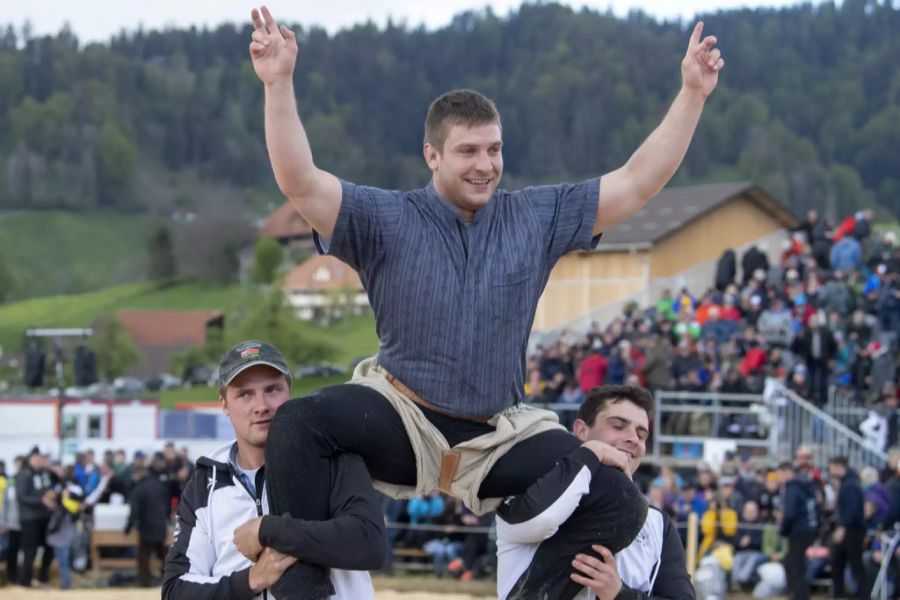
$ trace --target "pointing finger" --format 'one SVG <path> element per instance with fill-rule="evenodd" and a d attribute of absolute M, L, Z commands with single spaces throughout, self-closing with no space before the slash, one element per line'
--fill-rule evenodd
<path fill-rule="evenodd" d="M 695 26 L 691 35 L 689 43 L 689 49 L 692 48 L 698 44 L 700 40 L 700 36 L 702 32 L 704 25 L 703 21 L 699 21 Z"/>
<path fill-rule="evenodd" d="M 270 42 L 268 35 L 261 30 L 253 30 L 255 31 L 251 34 L 251 38 L 253 41 L 263 45 L 263 46 L 267 46 Z"/>
<path fill-rule="evenodd" d="M 274 18 L 271 13 L 266 6 L 263 6 L 261 10 L 262 10 L 262 15 L 265 21 L 267 31 L 271 34 L 275 34 L 279 32 L 279 30 Z"/>
<path fill-rule="evenodd" d="M 258 10 L 254 8 L 251 12 L 251 18 L 253 25 L 256 30 L 260 30 L 264 31 L 264 24 L 262 19 Z"/>

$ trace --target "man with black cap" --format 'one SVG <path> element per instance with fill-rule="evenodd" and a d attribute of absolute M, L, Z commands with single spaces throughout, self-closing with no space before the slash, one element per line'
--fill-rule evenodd
<path fill-rule="evenodd" d="M 284 358 L 276 348 L 263 342 L 249 341 L 237 344 L 224 355 L 219 366 L 219 400 L 234 429 L 236 440 L 197 461 L 197 468 L 182 493 L 178 509 L 173 543 L 167 556 L 162 593 L 163 600 L 219 598 L 274 598 L 270 589 L 288 567 L 300 560 L 331 567 L 330 577 L 336 598 L 359 599 L 375 597 L 367 570 L 381 568 L 385 557 L 384 530 L 383 514 L 361 458 L 343 454 L 334 467 L 329 520 L 310 521 L 270 515 L 264 473 L 264 451 L 270 424 L 277 408 L 290 398 L 291 377 Z"/>
<path fill-rule="evenodd" d="M 39 547 L 43 546 L 42 561 L 38 581 L 45 586 L 49 581 L 49 568 L 53 560 L 53 551 L 46 541 L 47 529 L 51 514 L 56 506 L 56 494 L 54 490 L 55 481 L 49 469 L 49 452 L 39 445 L 32 448 L 26 463 L 16 476 L 16 496 L 19 506 L 21 529 L 21 546 L 23 553 L 23 562 L 19 577 L 19 584 L 28 588 L 32 586 L 33 564 Z"/>

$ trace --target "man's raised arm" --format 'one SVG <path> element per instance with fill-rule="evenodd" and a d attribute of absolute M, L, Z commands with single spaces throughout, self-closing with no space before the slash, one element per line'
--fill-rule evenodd
<path fill-rule="evenodd" d="M 695 130 L 706 99 L 716 86 L 719 72 L 725 65 L 718 48 L 714 48 L 717 40 L 712 35 L 700 40 L 703 24 L 699 22 L 694 28 L 685 57 L 682 62 L 682 87 L 663 120 L 622 167 L 601 177 L 598 207 L 593 232 L 596 235 L 627 219 L 641 208 L 664 187 L 678 169 L 685 155 Z"/>
<path fill-rule="evenodd" d="M 341 184 L 334 175 L 316 168 L 308 140 L 298 115 L 293 86 L 293 75 L 298 49 L 295 33 L 283 25 L 279 25 L 265 6 L 260 11 L 253 9 L 251 14 L 254 30 L 249 48 L 255 72 L 265 85 L 265 136 L 270 159 L 279 188 L 292 202 L 299 212 L 322 237 L 331 238 L 341 204 Z"/>

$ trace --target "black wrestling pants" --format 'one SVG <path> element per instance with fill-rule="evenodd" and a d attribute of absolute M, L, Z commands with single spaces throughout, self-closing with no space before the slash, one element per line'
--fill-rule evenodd
<path fill-rule="evenodd" d="M 294 518 L 328 520 L 331 482 L 331 459 L 340 452 L 353 452 L 363 457 L 372 478 L 389 483 L 414 486 L 416 482 L 415 456 L 401 419 L 388 400 L 371 388 L 353 384 L 344 384 L 324 389 L 307 397 L 291 400 L 280 407 L 271 425 L 266 444 L 266 479 L 271 513 L 278 515 L 288 513 Z M 561 429 L 542 433 L 519 442 L 497 462 L 482 484 L 478 494 L 482 498 L 498 498 L 522 493 L 538 478 L 553 467 L 557 458 L 571 453 L 582 443 L 573 435 Z M 288 570 L 273 590 L 278 600 L 320 598 L 329 588 L 326 568 L 299 563 Z M 445 437 L 451 446 L 492 431 L 491 425 L 451 417 L 423 408 L 424 415 Z M 610 486 L 596 486 L 598 493 L 612 495 L 633 484 L 624 474 L 610 467 L 602 467 Z M 631 540 L 599 540 L 595 542 L 614 548 L 626 547 Z M 325 582 L 315 586 L 312 581 Z"/>

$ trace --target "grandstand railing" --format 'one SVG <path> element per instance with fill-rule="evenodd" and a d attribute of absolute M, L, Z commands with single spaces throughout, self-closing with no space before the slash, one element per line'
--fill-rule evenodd
<path fill-rule="evenodd" d="M 831 385 L 829 389 L 828 400 L 825 409 L 826 412 L 851 429 L 858 432 L 860 423 L 868 416 L 869 409 L 860 404 L 856 394 L 849 391 L 847 387 Z"/>
<path fill-rule="evenodd" d="M 652 457 L 657 465 L 664 456 L 698 460 L 711 458 L 708 442 L 719 442 L 722 449 L 759 448 L 761 453 L 771 455 L 776 448 L 776 439 L 771 432 L 771 415 L 761 396 L 748 394 L 700 393 L 698 392 L 656 391 Z"/>
<path fill-rule="evenodd" d="M 887 455 L 882 451 L 869 445 L 861 435 L 825 411 L 818 408 L 774 379 L 767 379 L 764 394 L 765 402 L 773 417 L 772 435 L 776 436 L 778 455 L 784 458 L 792 458 L 800 446 L 806 447 L 813 453 L 815 465 L 820 468 L 826 468 L 828 458 L 835 456 L 845 456 L 853 468 L 860 469 L 866 466 L 881 468 L 887 464 Z"/>
<path fill-rule="evenodd" d="M 674 392 L 670 391 L 657 391 L 652 456 L 658 465 L 667 449 L 670 456 L 678 457 L 677 448 L 688 449 L 682 456 L 694 459 L 709 458 L 707 444 L 711 441 L 726 449 L 760 448 L 769 461 L 791 460 L 799 447 L 804 446 L 812 452 L 815 465 L 824 469 L 830 456 L 846 456 L 852 467 L 857 469 L 867 466 L 883 467 L 888 461 L 885 453 L 868 445 L 863 437 L 840 421 L 799 396 L 774 379 L 767 379 L 763 395 Z"/>

